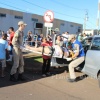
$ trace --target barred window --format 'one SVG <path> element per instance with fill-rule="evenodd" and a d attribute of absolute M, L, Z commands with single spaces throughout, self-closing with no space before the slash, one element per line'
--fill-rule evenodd
<path fill-rule="evenodd" d="M 15 16 L 16 19 L 23 19 L 23 16 Z"/>
<path fill-rule="evenodd" d="M 0 17 L 6 17 L 6 14 L 0 13 Z"/>
<path fill-rule="evenodd" d="M 32 21 L 38 22 L 38 19 L 32 18 Z"/>
<path fill-rule="evenodd" d="M 70 25 L 70 27 L 74 27 L 74 25 Z"/>

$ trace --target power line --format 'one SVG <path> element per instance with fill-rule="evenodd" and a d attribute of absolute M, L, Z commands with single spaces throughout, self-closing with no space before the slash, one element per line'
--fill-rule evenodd
<path fill-rule="evenodd" d="M 49 9 L 42 7 L 33 3 L 27 1 L 25 0 L 21 0 L 23 1 L 30 4 L 38 7 L 46 10 L 50 10 Z M 61 15 L 68 16 L 70 17 L 83 19 L 84 18 L 73 16 L 61 13 L 60 12 L 54 11 L 56 13 Z M 7 4 L 0 2 L 2 4 L 16 9 L 20 10 L 24 12 L 27 12 L 26 10 L 21 9 Z M 28 10 L 29 13 L 33 13 L 31 12 L 29 12 Z"/>
<path fill-rule="evenodd" d="M 74 10 L 83 11 L 81 10 L 85 11 L 88 9 L 82 9 L 70 6 L 62 3 L 58 1 L 53 0 L 53 2 L 54 2 L 59 5 L 63 6 L 67 8 L 70 8 Z M 92 16 L 94 15 L 90 16 L 93 18 L 91 19 L 96 19 Z"/>
<path fill-rule="evenodd" d="M 27 11 L 16 7 L 10 5 L 0 2 L 0 4 L 2 4 L 13 8 L 18 9 L 24 12 L 28 12 Z M 91 26 L 86 25 L 89 27 Z M 29 13 L 31 13 L 30 11 Z"/>
<path fill-rule="evenodd" d="M 55 1 L 55 3 L 63 6 L 67 8 L 70 8 L 76 10 L 80 10 L 81 11 L 86 9 L 82 9 L 70 6 L 62 3 L 58 1 L 53 0 L 54 3 Z"/>
<path fill-rule="evenodd" d="M 89 21 L 88 22 L 94 26 L 96 26 L 96 25 Z"/>
<path fill-rule="evenodd" d="M 24 12 L 27 12 L 26 10 L 21 9 L 7 4 L 0 2 L 0 4 L 2 4 L 16 9 L 20 10 Z M 68 15 L 61 13 L 55 11 L 55 13 L 57 13 L 61 15 L 72 17 L 76 18 L 80 18 L 81 17 L 77 17 L 69 15 Z M 34 5 L 39 7 L 40 8 L 47 10 L 49 9 L 42 7 L 35 4 Z M 24 1 L 31 4 L 31 3 L 24 0 L 21 1 Z M 33 13 L 31 12 L 29 12 L 28 10 L 29 13 Z M 33 3 L 32 4 L 33 6 Z"/>
<path fill-rule="evenodd" d="M 27 3 L 38 7 L 46 10 L 50 10 L 49 9 L 38 5 L 33 3 L 26 0 L 21 0 Z M 53 10 L 55 13 L 62 15 L 71 17 L 76 18 L 77 18 L 80 19 L 78 18 L 82 19 L 84 18 L 73 16 L 69 15 L 55 11 Z"/>
<path fill-rule="evenodd" d="M 32 5 L 38 6 L 38 7 L 43 9 L 48 10 L 48 9 L 35 4 L 27 1 L 25 0 L 21 0 Z M 70 16 L 72 15 L 65 15 L 67 14 L 60 13 L 56 11 L 53 11 L 56 13 L 67 16 L 77 18 L 84 19 L 80 17 Z M 77 7 L 76 9 L 78 9 Z M 81 8 L 80 10 L 82 10 Z M 74 10 L 74 7 L 73 8 Z"/>
<path fill-rule="evenodd" d="M 25 10 L 21 9 L 14 6 L 13 6 L 0 2 L 0 4 L 2 4 L 16 9 L 20 10 L 24 12 L 28 12 Z M 54 12 L 65 16 L 70 16 L 71 17 L 83 19 L 83 18 L 73 16 L 64 14 L 58 12 Z M 38 7 L 43 9 L 48 10 L 48 9 L 35 4 L 28 2 L 29 3 L 33 5 L 38 6 Z M 25 0 L 21 0 L 26 2 L 28 1 Z M 32 12 L 27 11 L 30 13 Z"/>
<path fill-rule="evenodd" d="M 0 4 L 1 4 L 14 8 L 20 10 L 24 12 L 26 12 L 26 10 L 21 9 L 10 5 L 0 2 Z"/>

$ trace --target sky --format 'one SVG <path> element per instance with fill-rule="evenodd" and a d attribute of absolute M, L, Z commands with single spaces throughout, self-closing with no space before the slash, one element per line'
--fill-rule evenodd
<path fill-rule="evenodd" d="M 5 8 L 19 11 L 35 14 L 41 15 L 43 16 L 46 11 L 49 10 L 53 11 L 54 13 L 54 18 L 60 19 L 73 22 L 83 24 L 84 26 L 84 20 L 86 12 L 88 13 L 88 21 L 86 21 L 86 29 L 96 29 L 97 12 L 98 10 L 98 0 L 0 0 L 0 6 L 1 8 Z"/>

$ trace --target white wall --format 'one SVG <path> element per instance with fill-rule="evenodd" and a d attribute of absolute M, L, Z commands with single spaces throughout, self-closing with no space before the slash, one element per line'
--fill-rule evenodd
<path fill-rule="evenodd" d="M 14 27 L 15 30 L 19 29 L 18 28 L 18 21 L 21 21 L 19 19 L 15 19 L 13 15 L 7 14 L 6 13 L 6 17 L 0 17 L 0 22 L 1 26 L 0 24 L 0 30 L 6 32 L 8 31 L 9 27 Z"/>
<path fill-rule="evenodd" d="M 80 26 L 82 30 L 82 25 L 79 24 L 78 26 L 76 23 L 76 25 L 72 23 L 66 21 L 66 22 L 63 23 L 64 25 L 61 24 L 60 27 L 60 33 L 62 33 L 68 31 L 70 35 L 71 34 L 75 34 L 78 33 L 78 29 Z M 70 26 L 73 25 L 73 27 Z"/>
<path fill-rule="evenodd" d="M 27 22 L 27 25 L 24 31 L 24 34 L 27 35 L 27 33 L 29 30 L 33 32 L 34 32 L 34 23 L 33 25 L 34 21 L 30 20 L 32 19 L 32 15 L 28 13 L 23 13 L 23 20 L 26 24 Z"/>
<path fill-rule="evenodd" d="M 22 20 L 26 22 L 24 23 L 27 23 L 27 25 L 24 31 L 25 34 L 25 36 L 30 29 L 33 33 L 34 31 L 34 24 L 33 26 L 34 21 L 31 20 L 32 15 L 31 14 L 23 13 L 23 19 L 16 19 L 13 15 L 7 14 L 6 13 L 6 17 L 0 17 L 0 30 L 6 32 L 8 31 L 9 27 L 14 27 L 15 31 L 18 29 L 18 22 Z"/>
<path fill-rule="evenodd" d="M 23 15 L 23 19 L 19 19 L 15 18 L 15 15 L 13 15 L 9 13 L 9 15 L 7 12 L 6 17 L 0 17 L 0 30 L 3 31 L 8 32 L 6 31 L 10 28 L 8 27 L 14 27 L 15 31 L 18 29 L 18 22 L 22 20 L 26 22 L 27 24 L 27 25 L 24 31 L 24 34 L 27 35 L 27 33 L 29 30 L 33 32 L 34 34 L 34 30 L 36 22 L 32 21 L 32 14 L 28 13 L 22 13 Z M 66 21 L 56 20 L 62 22 L 61 24 L 63 23 L 65 25 L 60 25 L 59 28 L 60 26 L 60 33 L 66 32 L 67 31 L 71 34 L 76 34 L 78 30 L 78 27 L 82 27 L 82 25 L 73 23 L 71 22 Z M 38 19 L 40 23 L 43 23 L 45 21 L 41 22 L 40 22 L 41 17 L 39 17 L 40 19 Z M 54 27 L 55 25 L 55 28 L 58 24 L 55 23 Z M 39 32 L 37 30 L 37 33 L 42 32 L 39 30 Z M 73 27 L 70 26 L 73 25 Z M 44 30 L 46 29 L 45 27 Z M 14 12 L 13 10 L 12 12 Z"/>

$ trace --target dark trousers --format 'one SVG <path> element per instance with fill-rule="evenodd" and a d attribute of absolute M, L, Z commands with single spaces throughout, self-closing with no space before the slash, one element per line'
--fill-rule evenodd
<path fill-rule="evenodd" d="M 42 70 L 42 74 L 46 74 L 48 71 L 49 73 L 51 59 L 43 59 L 43 63 Z"/>
<path fill-rule="evenodd" d="M 9 52 L 10 55 L 14 55 L 12 53 L 13 45 L 11 43 L 10 47 L 11 45 L 11 50 Z"/>

